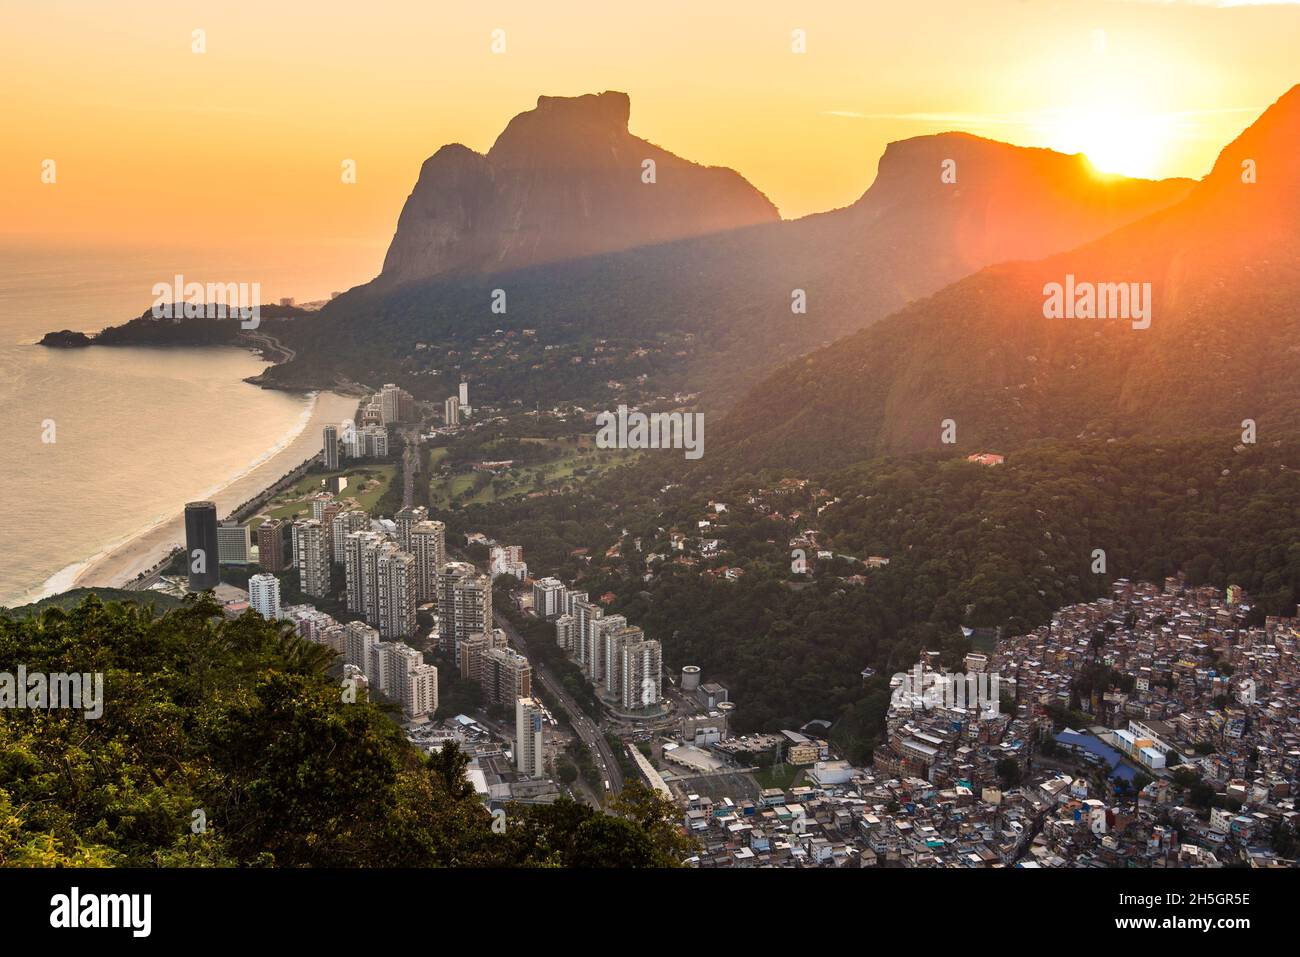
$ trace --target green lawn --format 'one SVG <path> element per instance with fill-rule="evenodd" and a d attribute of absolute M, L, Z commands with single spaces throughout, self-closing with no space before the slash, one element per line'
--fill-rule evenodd
<path fill-rule="evenodd" d="M 629 462 L 637 453 L 629 450 L 602 450 L 576 447 L 573 443 L 553 440 L 528 440 L 553 442 L 565 448 L 565 453 L 557 459 L 508 471 L 495 477 L 468 500 L 469 504 L 487 504 L 507 498 L 560 488 L 574 481 L 576 472 L 585 468 L 590 470 L 586 475 L 576 477 L 579 483 L 613 467 Z M 447 478 L 435 478 L 431 490 L 431 501 L 438 507 L 447 507 L 457 497 L 472 487 L 479 473 L 464 471 Z"/>
<path fill-rule="evenodd" d="M 385 490 L 396 469 L 397 465 L 367 465 L 324 475 L 319 473 L 305 477 L 288 490 L 277 495 L 250 525 L 255 528 L 266 516 L 281 519 L 300 519 L 310 517 L 310 496 L 320 490 L 324 490 L 323 480 L 334 475 L 346 475 L 350 482 L 339 498 L 344 500 L 355 499 L 358 507 L 368 512 L 372 511 Z"/>
<path fill-rule="evenodd" d="M 789 764 L 784 764 L 778 767 L 766 768 L 754 772 L 753 776 L 761 788 L 779 788 L 787 790 L 794 786 L 802 773 L 804 768 Z"/>
<path fill-rule="evenodd" d="M 476 476 L 474 472 L 467 472 L 454 475 L 447 479 L 434 482 L 431 500 L 443 505 L 449 504 L 452 499 L 467 490 L 473 483 Z"/>

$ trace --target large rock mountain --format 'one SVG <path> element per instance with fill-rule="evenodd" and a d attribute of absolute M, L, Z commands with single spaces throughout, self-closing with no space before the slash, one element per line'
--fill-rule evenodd
<path fill-rule="evenodd" d="M 322 321 L 304 325 L 292 344 L 306 361 L 275 367 L 269 378 L 295 387 L 328 384 L 333 374 L 367 382 L 396 374 L 392 362 L 419 342 L 472 338 L 500 327 L 533 328 L 548 341 L 596 336 L 644 337 L 671 330 L 695 333 L 698 344 L 685 359 L 684 382 L 711 408 L 724 407 L 779 364 L 855 331 L 993 262 L 1044 256 L 1089 241 L 1183 199 L 1194 184 L 1187 180 L 1148 181 L 1097 175 L 1083 157 L 1010 145 L 958 132 L 918 137 L 889 145 L 870 188 L 850 206 L 792 221 L 777 221 L 766 202 L 730 171 L 706 170 L 673 158 L 659 160 L 657 184 L 640 182 L 640 158 L 667 155 L 626 133 L 627 99 L 618 93 L 573 100 L 542 99 L 542 106 L 513 120 L 486 158 L 461 147 L 446 147 L 430 160 L 406 208 L 382 275 L 327 306 Z M 685 210 L 672 198 L 705 183 L 707 194 L 737 196 L 726 204 L 694 202 Z M 509 315 L 487 311 L 491 288 L 508 289 Z M 664 243 L 662 233 L 689 229 L 705 234 Z M 791 310 L 796 289 L 806 299 L 806 313 Z"/>
<path fill-rule="evenodd" d="M 575 97 L 540 96 L 536 108 L 514 117 L 485 156 L 456 143 L 440 149 L 424 163 L 417 182 L 402 211 L 380 278 L 387 284 L 459 274 L 495 272 L 683 238 L 778 220 L 777 209 L 756 189 L 731 169 L 696 165 L 629 133 L 630 100 L 626 93 L 606 92 Z M 646 161 L 654 161 L 654 183 L 642 181 Z"/>
<path fill-rule="evenodd" d="M 1049 150 L 1019 147 L 957 131 L 907 139 L 889 144 L 880 161 L 875 181 L 859 200 L 847 208 L 790 224 L 789 232 L 796 241 L 822 247 L 822 253 L 838 248 L 863 267 L 886 258 L 925 280 L 942 275 L 958 278 L 994 262 L 1042 256 L 1093 239 L 1183 198 L 1194 184 L 1187 180 L 1148 181 L 1097 173 L 1082 154 L 1068 155 Z M 843 263 L 831 256 L 836 269 Z"/>
<path fill-rule="evenodd" d="M 843 463 L 885 451 L 941 448 L 941 421 L 955 420 L 958 449 L 1004 451 L 1038 438 L 1158 436 L 1221 430 L 1226 441 L 1238 441 L 1244 419 L 1254 420 L 1262 435 L 1275 435 L 1300 423 L 1300 128 L 1300 87 L 1295 87 L 1222 152 L 1211 173 L 1180 203 L 1069 251 L 1032 262 L 1007 262 L 979 271 L 871 327 L 784 366 L 740 402 L 717 433 L 719 456 L 751 466 Z M 1074 283 L 1075 316 L 1085 312 L 1083 285 L 1136 284 L 1140 294 L 1150 284 L 1150 319 L 1049 318 L 1044 306 L 1053 287 Z"/>

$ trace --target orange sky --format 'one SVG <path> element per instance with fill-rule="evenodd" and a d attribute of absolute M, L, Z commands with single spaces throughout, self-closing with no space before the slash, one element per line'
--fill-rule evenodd
<path fill-rule="evenodd" d="M 538 93 L 567 95 L 618 88 L 632 95 L 632 131 L 695 161 L 735 167 L 791 217 L 846 204 L 870 185 L 879 155 L 889 140 L 958 128 L 1015 143 L 1090 152 L 1099 165 L 1137 174 L 1201 176 L 1222 146 L 1300 77 L 1295 67 L 1300 5 L 1122 0 L 914 0 L 902 3 L 701 0 L 636 3 L 275 0 L 204 3 L 181 0 L 6 0 L 0 15 L 0 87 L 7 91 L 0 158 L 0 243 L 183 245 L 318 257 L 340 273 L 334 289 L 374 274 L 422 160 L 447 141 L 486 150 L 511 116 L 534 105 Z M 357 185 L 339 181 L 343 159 L 357 161 Z M 791 53 L 791 30 L 806 30 L 807 53 Z M 206 31 L 207 53 L 191 53 L 191 31 Z M 506 53 L 490 51 L 492 29 L 505 29 Z M 41 183 L 41 163 L 56 160 L 57 183 Z"/>

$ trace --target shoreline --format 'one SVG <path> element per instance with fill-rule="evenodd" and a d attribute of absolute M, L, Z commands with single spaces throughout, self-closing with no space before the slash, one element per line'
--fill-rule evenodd
<path fill-rule="evenodd" d="M 322 391 L 314 394 L 298 426 L 238 473 L 196 496 L 194 500 L 210 500 L 216 502 L 218 515 L 223 519 L 236 509 L 259 495 L 320 451 L 322 427 L 353 418 L 357 404 L 357 397 Z M 110 545 L 83 561 L 71 564 L 48 578 L 26 601 L 32 602 L 78 587 L 126 587 L 168 555 L 175 546 L 184 542 L 183 504 L 171 515 L 160 515 L 136 532 Z"/>

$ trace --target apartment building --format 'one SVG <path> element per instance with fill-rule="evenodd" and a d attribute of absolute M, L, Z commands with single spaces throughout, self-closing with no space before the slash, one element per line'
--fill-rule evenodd
<path fill-rule="evenodd" d="M 493 703 L 509 705 L 521 697 L 531 697 L 531 667 L 525 657 L 505 648 L 490 648 L 482 653 L 482 676 L 480 682 L 486 700 Z"/>
<path fill-rule="evenodd" d="M 257 530 L 258 564 L 266 571 L 274 574 L 285 570 L 288 566 L 284 540 L 286 523 L 279 519 L 270 519 L 259 526 Z"/>
<path fill-rule="evenodd" d="M 330 591 L 331 572 L 330 548 L 326 532 L 319 520 L 311 519 L 295 523 L 296 539 L 296 563 L 299 571 L 300 589 L 306 595 L 320 598 L 327 597 Z"/>
<path fill-rule="evenodd" d="M 251 552 L 252 544 L 249 526 L 237 522 L 227 521 L 219 523 L 217 530 L 218 553 L 220 564 L 239 565 L 251 564 Z"/>
<path fill-rule="evenodd" d="M 390 542 L 380 547 L 376 563 L 377 581 L 377 608 L 378 626 L 381 636 L 386 639 L 403 638 L 413 636 L 416 630 L 415 561 L 414 556 Z"/>
<path fill-rule="evenodd" d="M 252 575 L 249 580 L 249 595 L 250 607 L 267 620 L 278 620 L 281 616 L 280 593 L 280 582 L 274 575 L 264 573 Z"/>
<path fill-rule="evenodd" d="M 543 711 L 533 699 L 526 697 L 521 697 L 516 700 L 516 736 L 515 761 L 517 770 L 522 774 L 539 778 L 544 776 L 543 723 Z"/>
<path fill-rule="evenodd" d="M 378 561 L 380 550 L 388 541 L 382 533 L 367 531 L 349 532 L 345 537 L 344 564 L 345 571 L 347 608 L 350 612 L 363 616 L 369 623 L 378 623 Z"/>
<path fill-rule="evenodd" d="M 492 592 L 490 579 L 476 571 L 473 566 L 463 562 L 447 562 L 438 578 L 439 642 L 445 654 L 455 657 L 459 641 L 472 634 L 492 632 Z"/>
<path fill-rule="evenodd" d="M 438 601 L 438 582 L 440 572 L 446 564 L 445 524 L 435 520 L 422 520 L 411 526 L 409 533 L 409 550 L 416 559 L 416 597 L 418 603 L 434 602 Z"/>
<path fill-rule="evenodd" d="M 331 524 L 331 532 L 333 549 L 332 562 L 336 565 L 346 565 L 346 556 L 347 538 L 351 533 L 368 531 L 370 527 L 370 518 L 366 512 L 359 510 L 344 510 L 334 515 Z"/>
<path fill-rule="evenodd" d="M 626 642 L 622 648 L 622 674 L 621 701 L 624 709 L 637 710 L 656 707 L 662 698 L 662 655 L 659 641 L 641 639 Z"/>
<path fill-rule="evenodd" d="M 563 601 L 565 590 L 564 584 L 556 578 L 549 577 L 535 581 L 532 590 L 534 612 L 538 617 L 549 620 L 557 617 L 564 612 Z"/>

